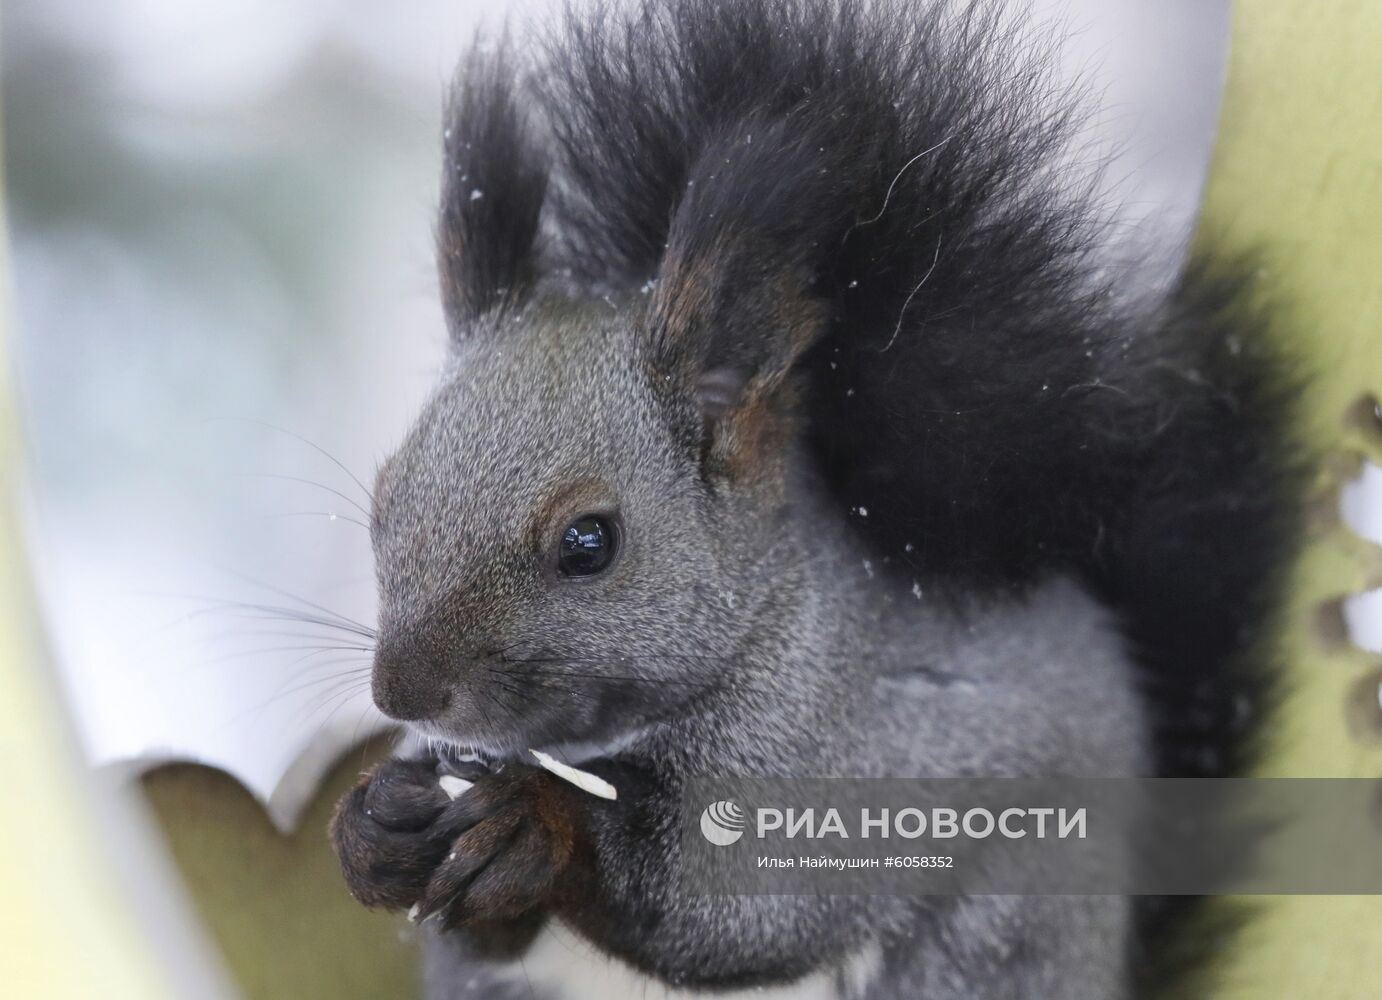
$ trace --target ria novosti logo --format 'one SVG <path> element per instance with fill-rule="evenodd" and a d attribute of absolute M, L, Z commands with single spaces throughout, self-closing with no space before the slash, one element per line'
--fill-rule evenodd
<path fill-rule="evenodd" d="M 735 843 L 743 836 L 746 825 L 746 818 L 742 809 L 733 800 L 722 800 L 713 803 L 702 812 L 700 820 L 700 829 L 705 839 L 715 846 L 728 846 Z"/>
<path fill-rule="evenodd" d="M 1008 807 L 997 811 L 984 807 L 860 808 L 857 817 L 833 807 L 824 809 L 760 807 L 753 810 L 752 825 L 744 810 L 732 799 L 722 799 L 706 807 L 700 815 L 700 830 L 705 839 L 715 846 L 730 846 L 749 833 L 759 840 L 771 839 L 912 840 L 928 836 L 935 840 L 972 839 L 981 840 L 996 836 L 1011 839 L 1087 839 L 1087 807 Z"/>

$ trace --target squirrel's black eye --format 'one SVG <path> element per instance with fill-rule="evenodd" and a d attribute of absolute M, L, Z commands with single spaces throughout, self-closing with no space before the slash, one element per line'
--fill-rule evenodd
<path fill-rule="evenodd" d="M 563 533 L 559 546 L 558 567 L 561 574 L 567 577 L 585 577 L 600 573 L 609 566 L 615 555 L 617 543 L 615 527 L 609 519 L 598 515 L 587 515 L 570 524 Z"/>

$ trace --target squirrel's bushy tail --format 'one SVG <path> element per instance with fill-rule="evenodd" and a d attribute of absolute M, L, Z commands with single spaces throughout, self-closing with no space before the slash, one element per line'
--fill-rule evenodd
<path fill-rule="evenodd" d="M 732 236 L 751 248 L 742 282 L 790 269 L 828 310 L 825 332 L 804 360 L 810 444 L 841 512 L 901 580 L 938 594 L 1014 589 L 1055 570 L 1081 572 L 1121 615 L 1145 673 L 1157 733 L 1158 771 L 1168 775 L 1224 775 L 1238 764 L 1269 673 L 1248 655 L 1270 609 L 1291 547 L 1296 478 L 1286 457 L 1288 384 L 1250 312 L 1241 275 L 1193 261 L 1176 289 L 1154 302 L 1132 292 L 1138 277 L 1099 256 L 1105 229 L 1088 184 L 1070 184 L 1064 158 L 1082 125 L 1082 97 L 1054 72 L 1054 41 L 993 0 L 914 5 L 877 0 L 643 0 L 632 7 L 585 8 L 564 23 L 537 78 L 555 153 L 547 269 L 588 294 L 635 295 L 658 275 L 673 215 L 703 226 L 706 246 Z"/>

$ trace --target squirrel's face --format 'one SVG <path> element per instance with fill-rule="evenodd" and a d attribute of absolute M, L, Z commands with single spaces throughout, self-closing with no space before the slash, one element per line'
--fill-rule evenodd
<path fill-rule="evenodd" d="M 524 117 L 506 83 L 481 75 L 455 93 L 446 134 L 439 249 L 442 298 L 452 332 L 453 357 L 445 377 L 402 447 L 380 470 L 372 522 L 382 609 L 372 687 L 379 708 L 431 735 L 507 753 L 550 742 L 608 738 L 734 682 L 743 648 L 792 605 L 781 596 L 804 554 L 780 530 L 796 429 L 793 367 L 824 325 L 823 308 L 810 296 L 812 241 L 783 221 L 774 198 L 754 197 L 719 167 L 689 180 L 665 234 L 640 234 L 662 246 L 650 295 L 630 291 L 621 302 L 592 295 L 579 304 L 544 296 L 539 235 L 548 186 L 546 159 L 530 146 Z M 731 141 L 748 177 L 824 189 L 835 182 L 822 171 L 786 170 L 797 146 Z"/>
<path fill-rule="evenodd" d="M 612 736 L 734 679 L 736 650 L 760 627 L 761 609 L 779 597 L 782 489 L 787 427 L 762 398 L 733 420 L 727 409 L 745 388 L 724 370 L 695 376 L 651 348 L 646 321 L 541 303 L 478 327 L 457 348 L 446 374 L 406 441 L 379 471 L 372 522 L 382 608 L 373 683 L 375 701 L 388 716 L 413 721 L 424 733 L 501 752 L 556 742 Z"/>

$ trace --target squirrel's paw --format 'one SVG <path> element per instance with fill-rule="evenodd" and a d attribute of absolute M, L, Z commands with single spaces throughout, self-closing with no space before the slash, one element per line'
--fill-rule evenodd
<path fill-rule="evenodd" d="M 426 887 L 415 914 L 419 921 L 438 914 L 446 927 L 513 918 L 550 902 L 579 854 L 583 840 L 579 792 L 544 770 L 513 764 L 482 778 L 447 807 L 436 825 L 454 836 Z"/>
<path fill-rule="evenodd" d="M 450 800 L 439 784 L 433 761 L 390 759 L 375 766 L 339 802 L 329 828 L 330 837 L 350 891 L 362 904 L 401 910 L 418 902 L 438 865 L 450 850 L 451 837 L 438 824 Z"/>

